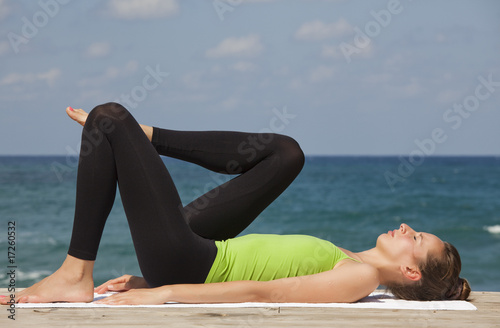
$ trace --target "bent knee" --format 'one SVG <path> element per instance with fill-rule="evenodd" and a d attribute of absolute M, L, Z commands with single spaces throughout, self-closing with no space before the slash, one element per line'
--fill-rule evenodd
<path fill-rule="evenodd" d="M 126 108 L 120 104 L 113 102 L 107 102 L 109 103 L 102 104 L 95 107 L 89 114 L 89 118 L 93 118 L 94 120 L 98 120 L 104 118 L 115 120 L 122 120 L 129 116 L 130 114 Z"/>
<path fill-rule="evenodd" d="M 276 144 L 276 151 L 283 163 L 283 165 L 290 166 L 296 169 L 298 174 L 304 166 L 305 160 L 305 156 L 300 146 L 296 140 L 288 136 L 282 135 L 276 135 L 275 140 Z"/>

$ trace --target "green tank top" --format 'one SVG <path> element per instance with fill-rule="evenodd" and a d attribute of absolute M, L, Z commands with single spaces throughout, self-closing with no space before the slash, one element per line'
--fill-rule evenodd
<path fill-rule="evenodd" d="M 289 277 L 294 277 L 319 273 L 330 270 L 340 261 L 344 259 L 352 259 L 343 252 L 331 242 L 307 235 L 285 235 L 252 234 L 223 241 L 215 241 L 218 251 L 215 260 L 207 277 L 205 283 L 247 280 L 266 281 Z"/>

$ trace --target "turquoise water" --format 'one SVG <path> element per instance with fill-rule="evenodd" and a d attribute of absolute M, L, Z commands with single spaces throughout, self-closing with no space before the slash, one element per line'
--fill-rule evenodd
<path fill-rule="evenodd" d="M 395 157 L 307 157 L 306 164 L 301 174 L 285 193 L 263 213 L 244 233 L 310 234 L 329 240 L 342 247 L 355 251 L 363 250 L 373 246 L 378 235 L 398 227 L 400 223 L 407 223 L 417 230 L 430 232 L 455 245 L 461 253 L 463 266 L 462 275 L 470 281 L 474 290 L 500 291 L 500 157 L 432 157 L 415 159 L 410 163 L 407 159 Z M 8 286 L 8 221 L 16 221 L 16 248 L 14 256 L 16 268 L 16 285 L 21 288 L 32 284 L 57 269 L 65 257 L 71 232 L 74 209 L 76 180 L 76 159 L 71 157 L 0 157 L 0 273 L 0 287 Z M 117 201 L 107 222 L 96 264 L 94 277 L 97 285 L 108 279 L 125 273 L 140 274 L 120 200 L 117 195 Z M 170 159 L 165 159 L 184 202 L 188 202 L 215 183 L 219 183 L 227 179 L 190 164 Z"/>

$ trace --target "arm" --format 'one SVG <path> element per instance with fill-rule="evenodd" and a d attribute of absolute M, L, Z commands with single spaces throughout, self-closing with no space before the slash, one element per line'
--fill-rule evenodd
<path fill-rule="evenodd" d="M 348 302 L 354 302 L 368 295 L 379 286 L 378 273 L 371 265 L 355 263 L 346 264 L 335 269 L 321 273 L 307 276 L 279 279 L 265 282 L 253 281 L 239 281 L 198 285 L 174 285 L 161 287 L 166 299 L 170 301 L 185 303 L 256 302 L 265 302 L 273 303 L 278 302 L 301 303 Z"/>
<path fill-rule="evenodd" d="M 169 285 L 151 289 L 142 289 L 132 290 L 125 293 L 114 295 L 99 302 L 101 303 L 116 304 L 160 304 L 171 301 L 185 303 L 227 303 L 250 302 L 289 302 L 293 303 L 304 302 L 313 303 L 336 302 L 354 302 L 370 294 L 379 284 L 377 270 L 370 265 L 357 263 L 346 263 L 341 266 L 329 271 L 313 275 L 291 278 L 285 278 L 265 282 L 253 281 L 239 281 L 205 284 L 191 284 Z"/>

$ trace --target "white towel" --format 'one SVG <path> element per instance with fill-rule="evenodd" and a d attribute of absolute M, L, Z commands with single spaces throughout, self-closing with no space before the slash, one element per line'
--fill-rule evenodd
<path fill-rule="evenodd" d="M 297 307 L 330 308 L 354 308 L 377 309 L 396 309 L 419 310 L 478 310 L 472 303 L 464 301 L 431 301 L 427 302 L 421 301 L 409 301 L 397 299 L 391 294 L 376 291 L 356 303 L 259 303 L 255 302 L 239 303 L 193 304 L 171 303 L 167 303 L 160 305 L 113 305 L 90 303 L 26 303 L 16 304 L 16 308 L 91 308 L 114 307 L 174 308 L 263 308 Z M 94 294 L 94 301 L 100 300 L 113 294 L 112 292 L 105 294 Z"/>

